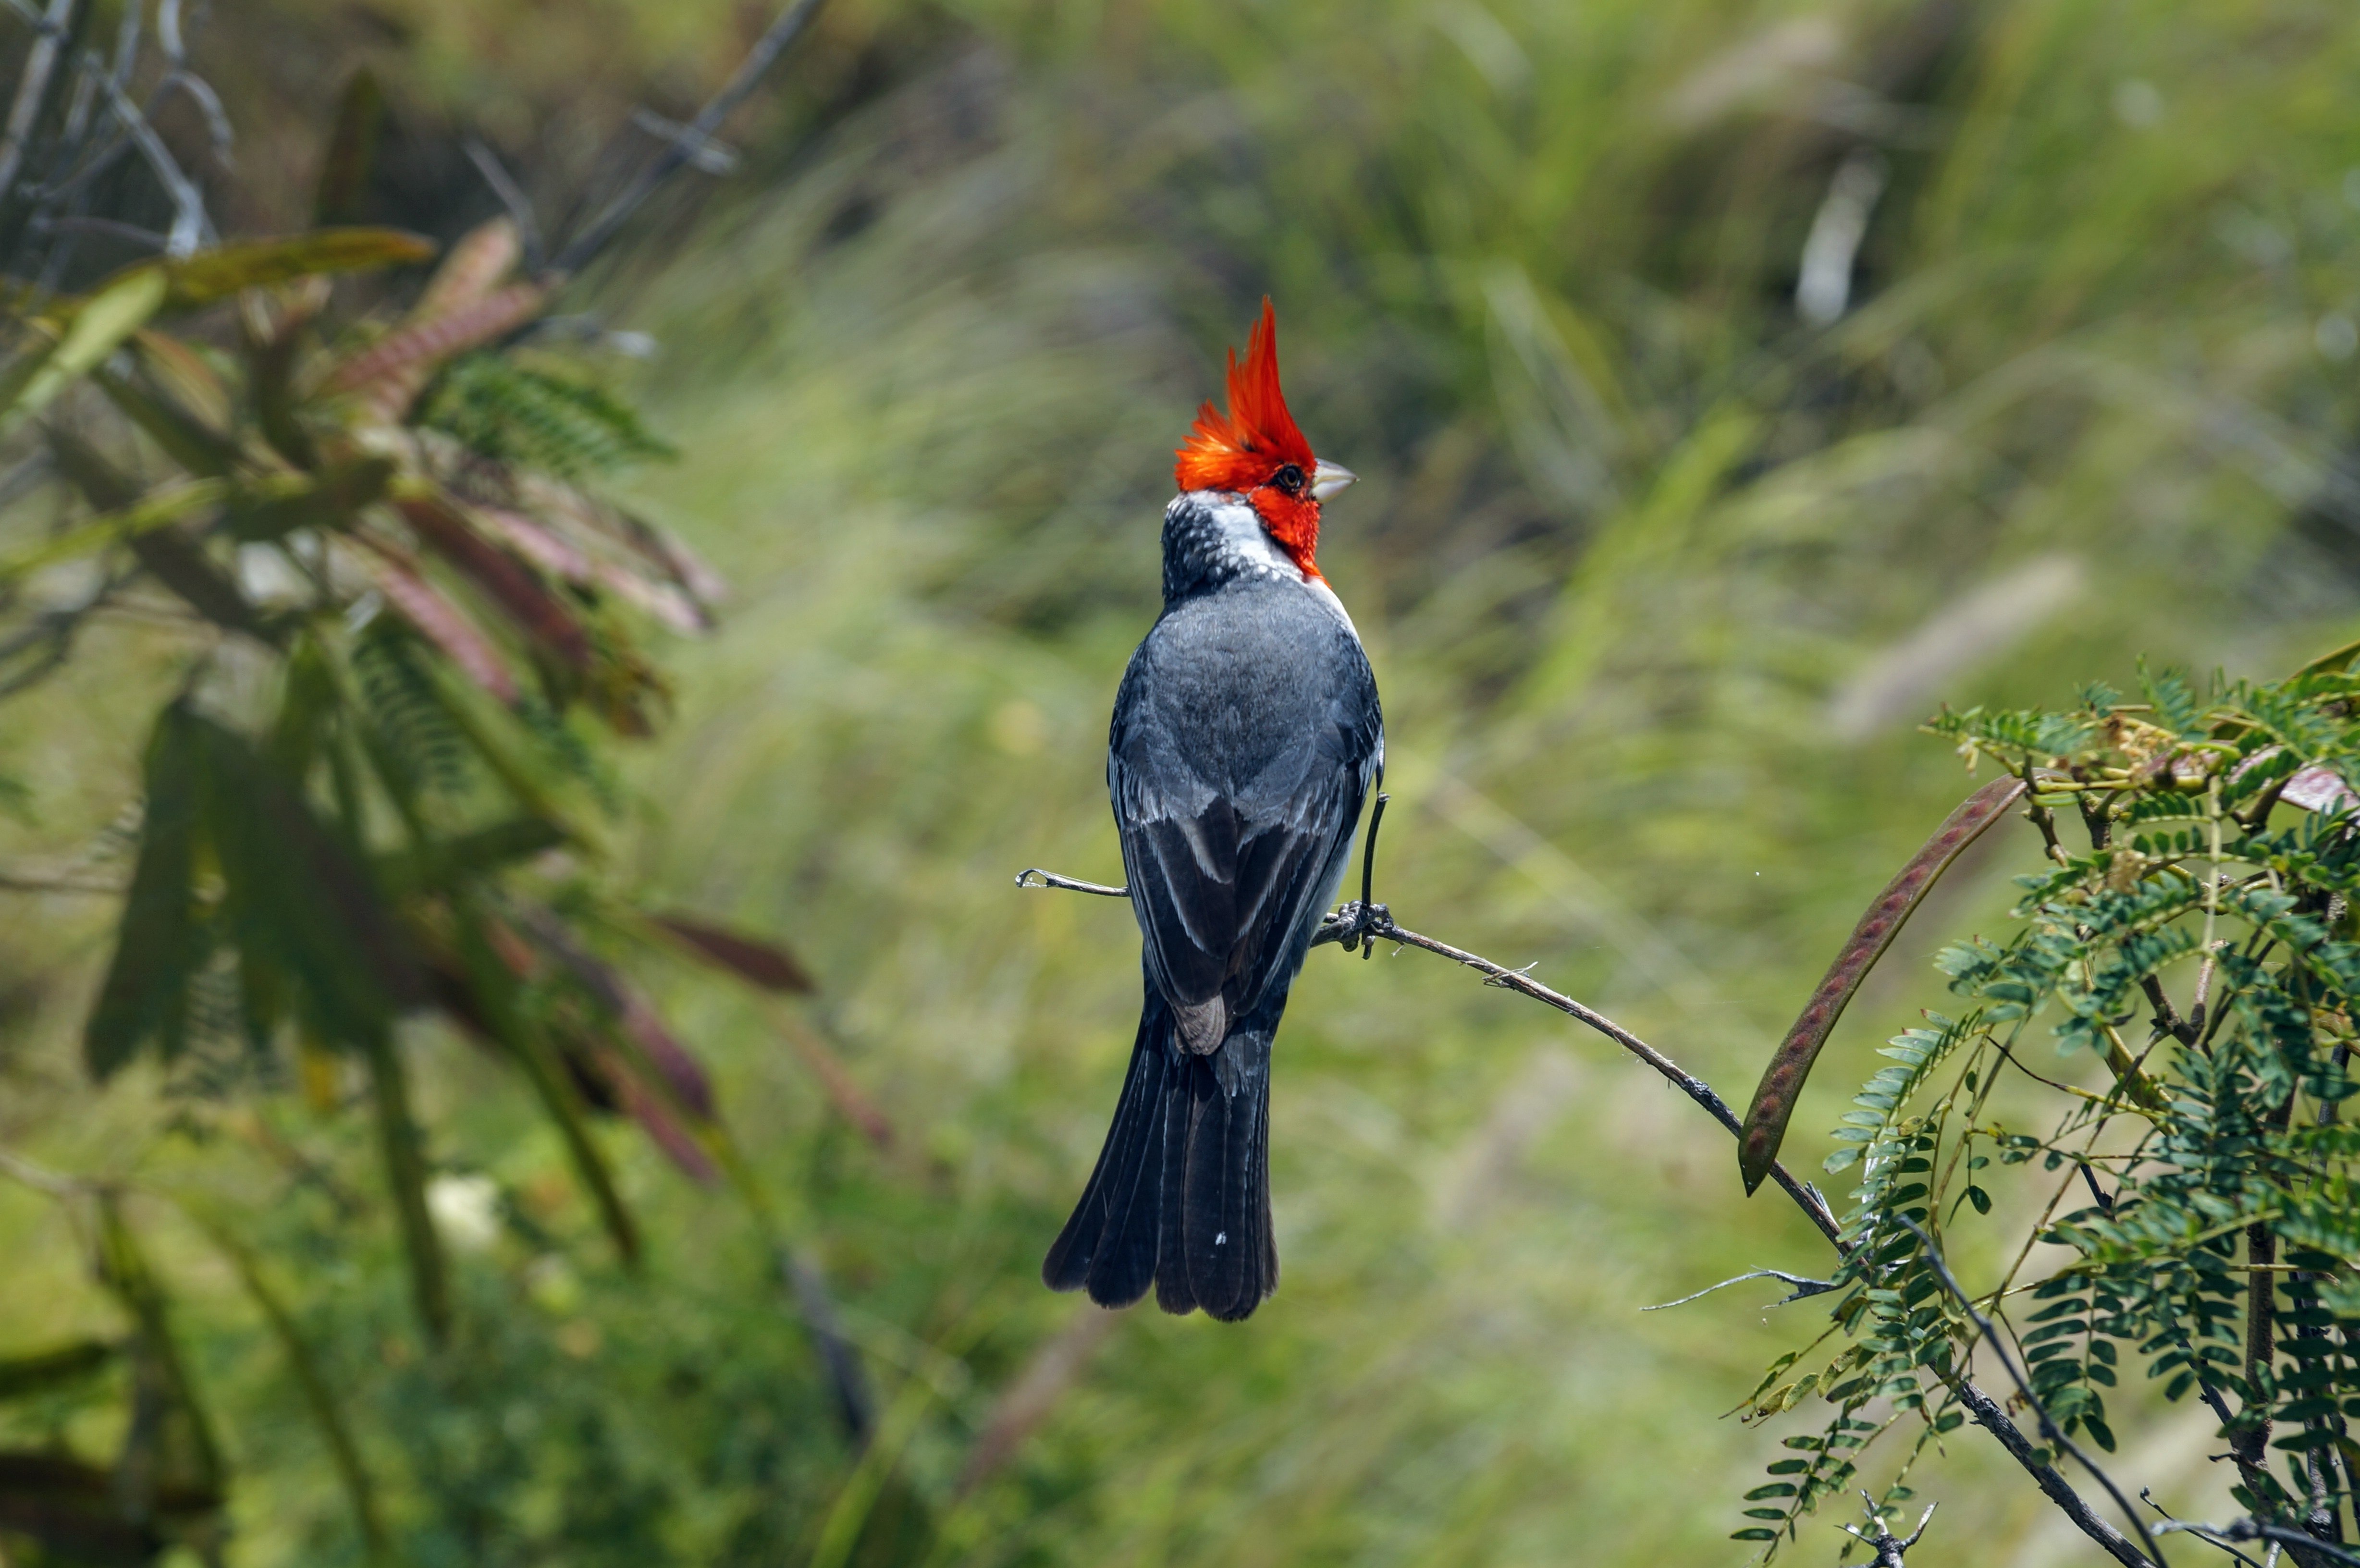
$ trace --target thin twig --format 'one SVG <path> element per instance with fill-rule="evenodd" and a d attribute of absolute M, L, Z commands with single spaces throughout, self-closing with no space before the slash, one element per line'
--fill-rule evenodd
<path fill-rule="evenodd" d="M 1433 953 L 1486 975 L 1487 983 L 1514 991 L 1564 1013 L 1616 1042 L 1684 1093 L 1735 1137 L 1742 1136 L 1742 1123 L 1710 1085 L 1604 1015 L 1535 980 L 1531 975 L 1400 926 L 1382 906 L 1365 912 L 1359 905 L 1347 905 L 1322 925 L 1313 938 L 1313 945 L 1342 941 L 1346 936 L 1389 942 Z M 1774 1163 L 1769 1176 L 1841 1253 L 1849 1250 L 1831 1209 L 1817 1190 L 1796 1179 L 1783 1165 Z"/>
<path fill-rule="evenodd" d="M 463 150 L 501 203 L 517 229 L 527 271 L 539 273 L 543 260 L 541 241 L 531 202 L 490 147 L 477 136 L 470 136 L 463 139 Z"/>
<path fill-rule="evenodd" d="M 2156 1527 L 2159 1532 L 2185 1532 L 2233 1541 L 2266 1541 L 2273 1545 L 2317 1553 L 2334 1562 L 2360 1568 L 2360 1554 L 2320 1541 L 2297 1528 L 2250 1519 L 2239 1519 L 2223 1527 L 2190 1521 L 2168 1520 Z"/>
<path fill-rule="evenodd" d="M 1794 1291 L 1773 1305 L 1781 1305 L 1837 1290 L 1838 1282 L 1815 1279 L 1769 1268 L 1757 1268 L 1675 1301 L 1641 1307 L 1641 1312 L 1654 1312 L 1683 1305 L 1735 1284 L 1760 1278 L 1773 1278 L 1795 1287 Z"/>
<path fill-rule="evenodd" d="M 199 245 L 216 237 L 201 193 L 182 171 L 147 117 L 112 77 L 101 77 L 101 85 L 108 95 L 118 121 L 123 125 L 173 202 L 176 214 L 166 249 L 168 255 L 178 258 L 192 253 Z"/>
<path fill-rule="evenodd" d="M 2168 1522 L 2158 1527 L 2160 1532 L 2189 1532 L 2209 1544 L 2213 1545 L 2248 1568 L 2263 1568 L 2260 1564 L 2227 1542 L 2207 1533 L 2210 1527 L 2179 1520 L 2152 1498 L 2151 1488 L 2143 1488 L 2138 1497 Z"/>
<path fill-rule="evenodd" d="M 671 177 L 695 159 L 698 149 L 710 143 L 720 124 L 748 96 L 770 69 L 803 31 L 823 0 L 792 0 L 746 57 L 734 77 L 590 223 L 561 250 L 551 267 L 553 272 L 569 275 L 578 271 L 608 245 L 626 222 Z"/>
<path fill-rule="evenodd" d="M 1921 1241 L 1929 1265 L 1977 1327 L 1979 1338 L 1988 1345 L 2034 1414 L 2044 1442 L 2060 1448 L 2072 1456 L 2106 1490 L 2134 1527 L 2149 1561 L 2158 1568 L 2164 1568 L 2164 1559 L 2153 1541 L 2145 1520 L 2108 1475 L 2056 1424 L 2005 1347 L 1989 1319 L 1976 1307 L 1949 1269 L 1931 1236 L 1905 1214 L 1895 1216 Z"/>

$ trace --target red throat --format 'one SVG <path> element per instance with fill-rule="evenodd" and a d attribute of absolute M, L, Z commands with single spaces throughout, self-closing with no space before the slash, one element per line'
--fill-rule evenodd
<path fill-rule="evenodd" d="M 1241 494 L 1251 503 L 1264 528 L 1310 580 L 1321 577 L 1314 562 L 1321 508 L 1310 487 L 1317 462 L 1287 409 L 1281 390 L 1273 307 L 1266 296 L 1242 365 L 1232 349 L 1228 359 L 1228 415 L 1219 414 L 1209 400 L 1200 407 L 1187 442 L 1176 452 L 1175 477 L 1181 491 L 1218 490 Z"/>

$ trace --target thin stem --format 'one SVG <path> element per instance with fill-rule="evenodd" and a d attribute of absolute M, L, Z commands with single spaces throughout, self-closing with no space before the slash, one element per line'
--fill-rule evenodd
<path fill-rule="evenodd" d="M 823 0 L 792 0 L 740 64 L 737 74 L 618 195 L 556 256 L 550 270 L 562 275 L 579 271 L 610 243 L 621 227 L 669 178 L 692 162 L 700 147 L 709 144 L 716 128 L 757 86 L 763 76 L 805 28 Z"/>
<path fill-rule="evenodd" d="M 2044 1442 L 2060 1448 L 2072 1456 L 2108 1493 L 2133 1525 L 2148 1560 L 2158 1568 L 2164 1568 L 2164 1560 L 2143 1519 L 2115 1484 L 2055 1422 L 2006 1349 L 1989 1319 L 1978 1310 L 1947 1267 L 1930 1234 L 1904 1214 L 1898 1220 L 1922 1242 L 1929 1266 L 1977 1327 L 1979 1340 L 1988 1344 L 2020 1395 L 2034 1413 Z"/>

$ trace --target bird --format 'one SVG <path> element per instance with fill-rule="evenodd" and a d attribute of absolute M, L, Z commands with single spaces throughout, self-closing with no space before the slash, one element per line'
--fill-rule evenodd
<path fill-rule="evenodd" d="M 1356 479 L 1350 470 L 1317 459 L 1287 408 L 1281 388 L 1273 309 L 1266 296 L 1243 361 L 1229 351 L 1226 414 L 1205 401 L 1175 460 L 1177 492 L 1163 515 L 1162 612 L 1129 661 L 1112 710 L 1106 778 L 1142 944 L 1144 1001 L 1118 1105 L 1094 1172 L 1043 1265 L 1043 1283 L 1113 1309 L 1138 1301 L 1153 1285 L 1163 1311 L 1240 1322 L 1277 1289 L 1279 1268 L 1271 1219 L 1267 1152 L 1271 1050 L 1290 990 L 1348 865 L 1361 805 L 1382 779 L 1384 735 L 1374 675 L 1351 618 L 1315 561 L 1324 503 Z"/>

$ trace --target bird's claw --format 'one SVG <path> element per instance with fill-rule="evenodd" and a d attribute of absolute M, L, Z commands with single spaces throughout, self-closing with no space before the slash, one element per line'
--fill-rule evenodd
<path fill-rule="evenodd" d="M 1350 900 L 1328 916 L 1314 939 L 1314 945 L 1330 942 L 1338 942 L 1346 952 L 1370 948 L 1392 931 L 1393 922 L 1388 907 L 1381 903 L 1370 904 Z"/>

